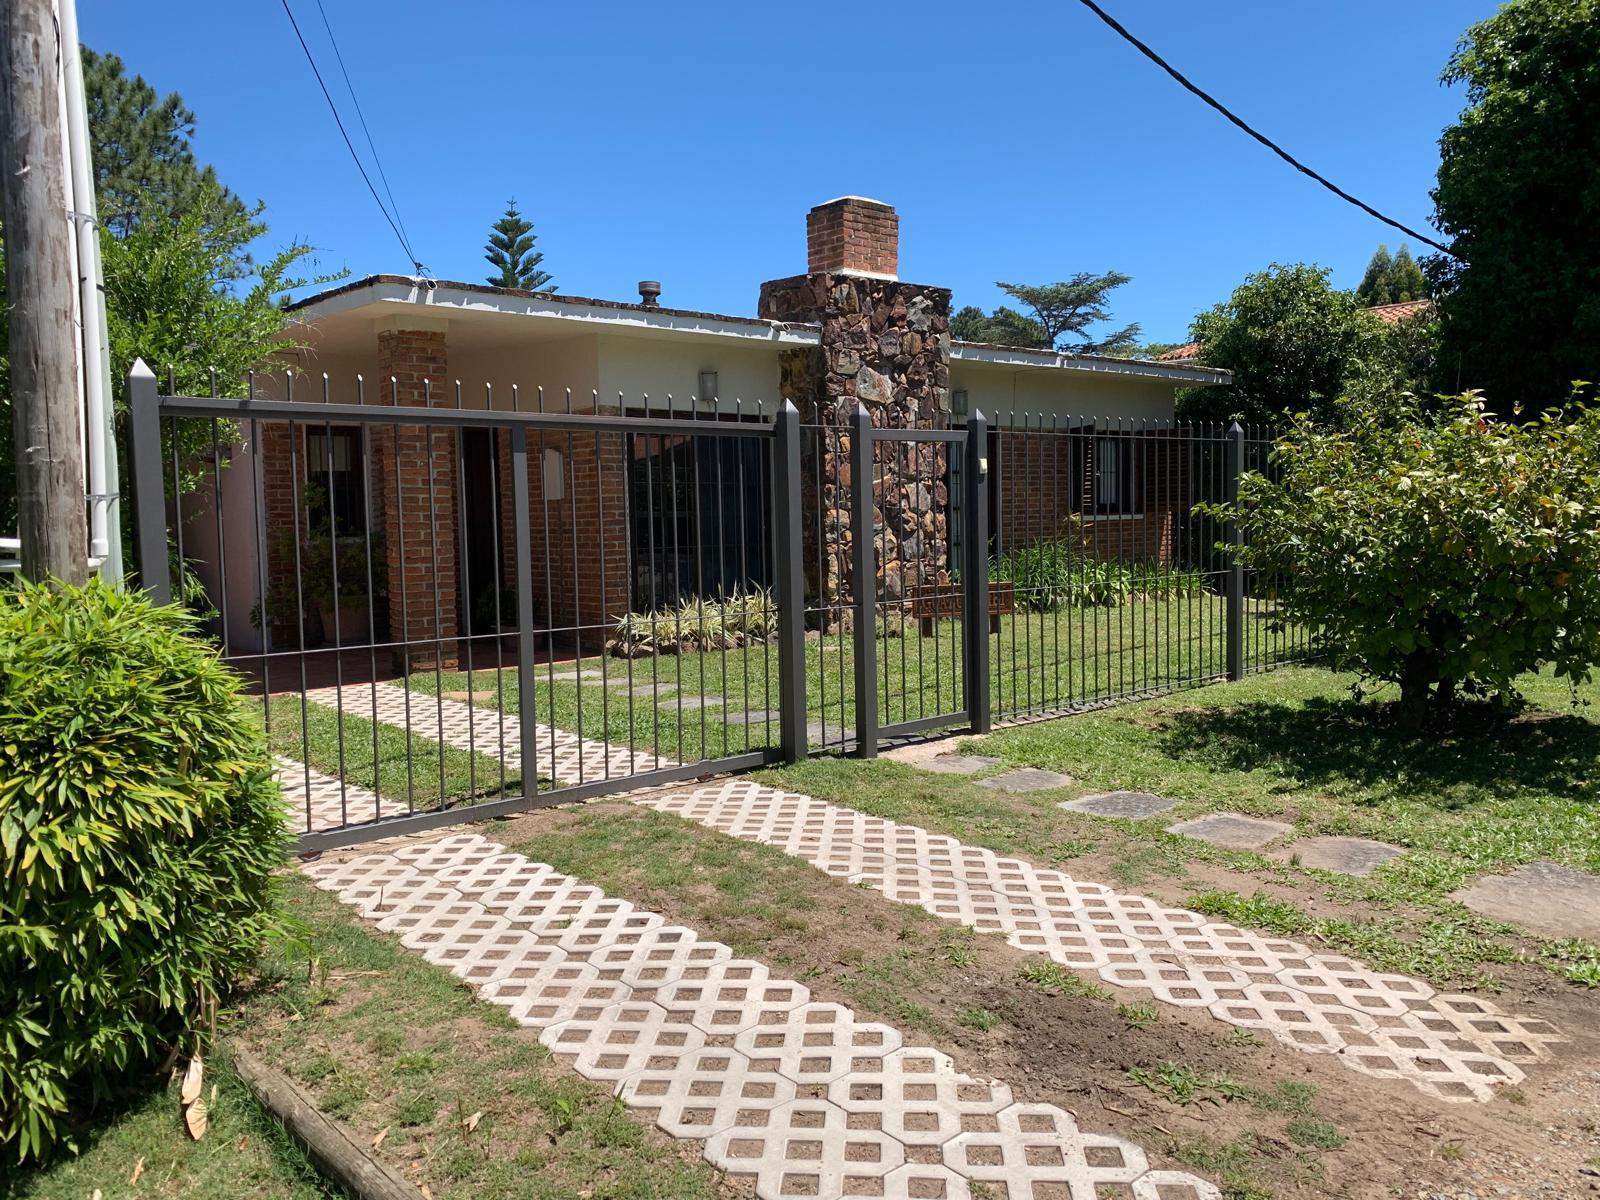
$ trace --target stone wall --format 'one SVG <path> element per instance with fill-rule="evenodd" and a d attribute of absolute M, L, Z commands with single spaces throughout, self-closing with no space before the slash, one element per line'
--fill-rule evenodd
<path fill-rule="evenodd" d="M 796 402 L 803 424 L 827 429 L 808 431 L 803 453 L 807 588 L 813 605 L 841 605 L 851 601 L 850 440 L 847 430 L 858 403 L 866 406 L 876 427 L 944 429 L 950 424 L 950 290 L 879 277 L 826 271 L 768 282 L 761 288 L 759 316 L 776 321 L 819 323 L 822 343 L 817 347 L 783 352 L 780 365 L 783 396 Z M 947 456 L 943 446 L 880 444 L 874 483 L 879 573 L 885 598 L 909 596 L 921 587 L 948 584 L 950 578 Z"/>

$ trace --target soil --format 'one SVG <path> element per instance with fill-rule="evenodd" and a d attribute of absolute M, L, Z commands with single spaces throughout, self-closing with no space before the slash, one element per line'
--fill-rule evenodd
<path fill-rule="evenodd" d="M 1235 1196 L 1443 1199 L 1487 1197 L 1538 1198 L 1600 1196 L 1600 1176 L 1588 1164 L 1600 1154 L 1600 1007 L 1594 998 L 1533 967 L 1507 967 L 1495 1003 L 1511 1012 L 1527 1010 L 1550 1020 L 1570 1039 L 1551 1060 L 1527 1068 L 1527 1079 L 1487 1104 L 1442 1102 L 1403 1082 L 1372 1079 L 1323 1056 L 1238 1040 L 1231 1027 L 1207 1015 L 1158 1004 L 1159 1019 L 1147 1028 L 1130 1027 L 1117 1002 L 1149 1004 L 1148 994 L 1113 990 L 1114 1002 L 1047 992 L 1021 980 L 1020 971 L 1039 956 L 1013 949 L 996 935 L 971 939 L 975 960 L 968 966 L 905 972 L 896 997 L 927 1008 L 944 1035 L 907 1030 L 908 1044 L 927 1040 L 953 1056 L 961 1071 L 1008 1082 L 1019 1101 L 1053 1102 L 1071 1111 L 1086 1128 L 1115 1132 L 1145 1146 L 1155 1162 L 1216 1177 L 1216 1172 L 1166 1153 L 1176 1143 L 1242 1144 L 1264 1190 L 1235 1189 Z M 778 971 L 807 983 L 816 999 L 843 1002 L 874 1019 L 897 1023 L 896 1017 L 846 993 L 837 980 L 861 962 L 891 958 L 904 950 L 903 927 L 925 921 L 876 893 L 810 870 L 815 907 L 785 928 L 764 930 L 766 957 Z M 1337 1150 L 1309 1150 L 1284 1135 L 1285 1117 L 1239 1100 L 1175 1104 L 1127 1078 L 1129 1068 L 1186 1064 L 1268 1092 L 1285 1083 L 1313 1085 L 1317 1115 L 1333 1123 L 1346 1140 Z M 708 903 L 711 885 L 691 879 L 672 888 L 650 886 L 640 872 L 613 892 L 712 938 L 738 943 L 741 919 L 724 904 Z M 541 838 L 602 814 L 618 821 L 670 819 L 618 801 L 520 815 L 495 831 L 496 839 L 536 851 Z M 1144 890 L 1174 903 L 1198 880 L 1228 887 L 1240 878 L 1221 868 L 1192 862 L 1184 888 L 1156 881 Z M 1003 1022 L 987 1033 L 960 1024 L 960 1013 L 986 1007 Z M 1072 862 L 1073 873 L 1096 879 L 1095 864 L 1086 859 Z M 695 839 L 723 836 L 685 822 Z M 1312 907 L 1305 896 L 1284 888 L 1284 895 Z"/>

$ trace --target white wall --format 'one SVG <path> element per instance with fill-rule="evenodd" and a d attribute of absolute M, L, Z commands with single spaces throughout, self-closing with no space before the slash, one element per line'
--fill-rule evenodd
<path fill-rule="evenodd" d="M 958 362 L 951 367 L 952 389 L 968 391 L 967 410 L 980 409 L 991 422 L 1006 420 L 1014 412 L 1019 423 L 1024 412 L 1034 419 L 1042 415 L 1047 426 L 1053 417 L 1065 425 L 1069 418 L 1088 417 L 1170 420 L 1173 416 L 1175 385 L 1162 380 L 1129 375 L 1103 374 L 1057 369 L 1033 369 L 1013 370 L 1005 367 Z"/>
<path fill-rule="evenodd" d="M 603 403 L 615 404 L 620 392 L 629 407 L 642 403 L 647 393 L 653 410 L 665 411 L 668 393 L 680 411 L 686 411 L 689 398 L 698 395 L 700 371 L 717 371 L 719 408 L 731 412 L 736 401 L 742 400 L 744 413 L 754 414 L 758 400 L 770 414 L 779 402 L 779 347 L 771 344 L 747 345 L 730 339 L 726 344 L 702 342 L 687 345 L 660 339 L 605 335 L 600 338 L 600 390 Z"/>

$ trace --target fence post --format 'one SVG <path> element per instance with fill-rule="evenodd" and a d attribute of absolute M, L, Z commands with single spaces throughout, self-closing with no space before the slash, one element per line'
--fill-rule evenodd
<path fill-rule="evenodd" d="M 776 579 L 779 620 L 779 720 L 781 753 L 785 761 L 795 762 L 807 756 L 804 593 L 801 472 L 801 435 L 799 413 L 792 402 L 785 399 L 776 415 L 774 429 L 773 523 L 776 536 Z"/>
<path fill-rule="evenodd" d="M 962 513 L 964 551 L 960 566 L 964 582 L 964 667 L 967 705 L 973 733 L 985 734 L 992 729 L 992 716 L 989 678 L 990 674 L 988 556 L 988 423 L 981 411 L 974 410 L 968 417 L 964 447 Z"/>
<path fill-rule="evenodd" d="M 531 548 L 530 484 L 526 428 L 518 424 L 512 430 L 512 487 L 514 535 L 514 562 L 517 598 L 518 658 L 517 666 L 521 771 L 524 798 L 531 799 L 537 792 L 537 735 L 535 693 L 536 686 Z"/>
<path fill-rule="evenodd" d="M 1227 679 L 1242 680 L 1244 672 L 1244 566 L 1238 552 L 1243 543 L 1242 529 L 1236 519 L 1226 523 L 1225 536 L 1229 556 L 1227 594 Z M 1231 506 L 1237 504 L 1244 465 L 1245 430 L 1236 420 L 1228 429 L 1226 468 L 1226 501 Z"/>
<path fill-rule="evenodd" d="M 854 671 L 857 754 L 865 758 L 876 758 L 878 720 L 876 666 L 876 603 L 877 583 L 875 553 L 873 477 L 874 467 L 873 434 L 871 412 L 859 400 L 851 418 L 851 497 L 852 562 L 851 583 L 854 606 Z"/>
<path fill-rule="evenodd" d="M 128 377 L 130 453 L 134 489 L 140 584 L 157 604 L 169 604 L 172 600 L 158 386 L 154 372 L 139 358 L 131 368 Z"/>

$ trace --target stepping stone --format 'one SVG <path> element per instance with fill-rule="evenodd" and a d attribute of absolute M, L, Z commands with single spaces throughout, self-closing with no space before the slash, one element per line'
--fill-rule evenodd
<path fill-rule="evenodd" d="M 997 757 L 951 753 L 943 753 L 917 765 L 923 769 L 934 773 L 957 774 L 972 774 L 999 765 L 1003 760 Z"/>
<path fill-rule="evenodd" d="M 1059 808 L 1108 818 L 1145 819 L 1170 810 L 1177 805 L 1177 801 L 1145 792 L 1129 791 L 1117 791 L 1106 793 L 1089 795 L 1061 803 Z"/>
<path fill-rule="evenodd" d="M 1012 770 L 993 777 L 978 781 L 978 785 L 1010 793 L 1023 793 L 1069 786 L 1073 783 L 1072 777 L 1057 772 L 1031 767 L 1025 767 Z"/>
<path fill-rule="evenodd" d="M 1517 868 L 1507 875 L 1481 877 L 1452 896 L 1480 915 L 1524 927 L 1552 937 L 1574 937 L 1600 942 L 1600 877 L 1553 862 L 1533 862 Z"/>
<path fill-rule="evenodd" d="M 1223 848 L 1237 850 L 1256 850 L 1288 832 L 1293 828 L 1289 824 L 1232 813 L 1216 813 L 1169 826 L 1167 832 L 1189 836 Z"/>
<path fill-rule="evenodd" d="M 754 710 L 752 711 L 729 711 L 724 714 L 723 719 L 726 723 L 750 725 L 777 723 L 780 718 L 780 712 L 768 710 Z"/>
<path fill-rule="evenodd" d="M 626 680 L 622 680 L 620 686 L 632 698 L 640 699 L 652 697 L 666 697 L 676 690 L 677 685 L 666 683 L 651 683 L 647 682 L 637 683 L 631 687 L 627 686 Z M 611 686 L 615 687 L 620 685 L 614 682 Z"/>
<path fill-rule="evenodd" d="M 726 697 L 716 694 L 705 695 L 697 694 L 684 694 L 671 698 L 666 702 L 669 707 L 680 707 L 685 710 L 698 710 L 709 707 L 717 707 L 726 704 Z"/>
<path fill-rule="evenodd" d="M 1300 866 L 1359 876 L 1365 876 L 1384 863 L 1402 855 L 1404 851 L 1399 847 L 1368 839 L 1340 836 L 1323 836 L 1296 841 L 1285 849 L 1274 853 L 1272 857 L 1287 862 L 1297 861 Z"/>
<path fill-rule="evenodd" d="M 841 727 L 836 721 L 828 721 L 825 730 L 821 720 L 812 720 L 807 722 L 807 735 L 808 745 L 824 745 L 824 733 L 830 746 L 855 740 L 855 730 L 851 727 Z"/>
<path fill-rule="evenodd" d="M 445 699 L 465 702 L 468 701 L 477 702 L 497 699 L 499 693 L 492 689 L 468 692 L 463 690 L 457 691 L 446 691 L 442 693 Z"/>

